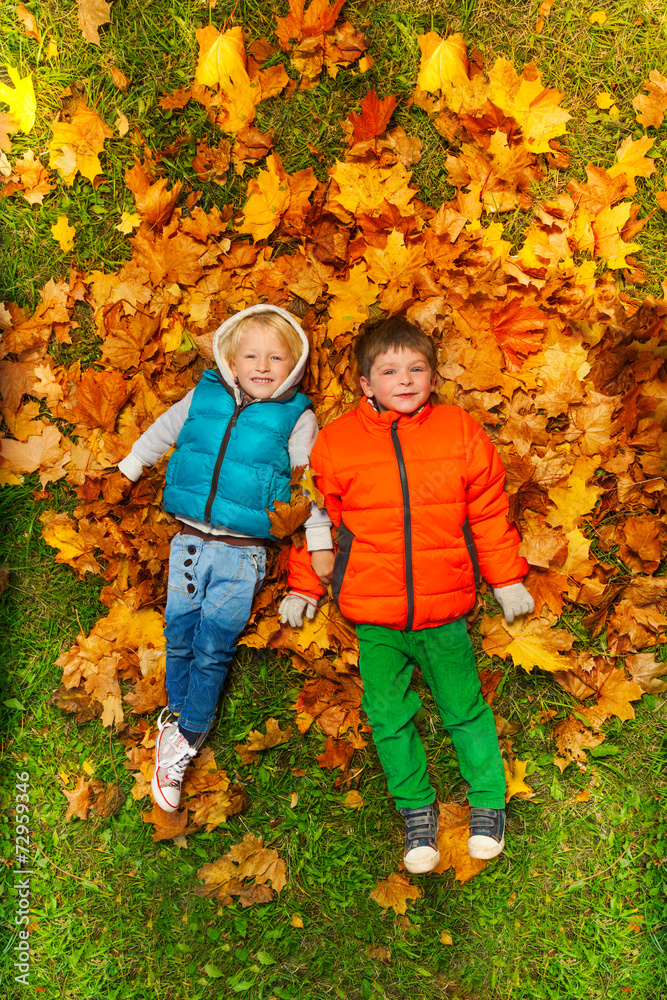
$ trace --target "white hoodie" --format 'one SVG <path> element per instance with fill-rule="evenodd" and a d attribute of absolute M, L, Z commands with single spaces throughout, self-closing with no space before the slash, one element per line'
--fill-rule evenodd
<path fill-rule="evenodd" d="M 194 389 L 163 413 L 134 444 L 129 455 L 119 463 L 118 468 L 129 480 L 136 481 L 142 473 L 144 466 L 153 466 L 175 444 L 188 415 Z M 304 332 L 296 320 L 285 309 L 267 304 L 260 304 L 245 309 L 226 320 L 213 335 L 213 354 L 222 378 L 231 391 L 237 404 L 241 403 L 241 392 L 224 357 L 224 346 L 240 320 L 252 315 L 271 313 L 279 315 L 293 326 L 302 341 L 302 351 L 298 362 L 287 378 L 269 398 L 278 398 L 296 387 L 302 378 L 308 357 L 309 345 Z M 314 412 L 309 409 L 300 416 L 293 428 L 288 443 L 291 467 L 309 465 L 311 449 L 319 432 Z M 305 525 L 307 547 L 309 551 L 332 548 L 330 520 L 325 510 L 321 510 L 313 502 L 310 516 Z M 225 534 L 244 538 L 243 534 L 223 526 L 212 526 L 190 518 L 180 517 L 184 523 L 212 536 Z"/>

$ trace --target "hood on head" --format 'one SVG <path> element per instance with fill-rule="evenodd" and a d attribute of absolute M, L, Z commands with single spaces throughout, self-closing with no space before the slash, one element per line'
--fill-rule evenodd
<path fill-rule="evenodd" d="M 272 313 L 280 316 L 290 324 L 298 334 L 302 344 L 302 349 L 300 357 L 296 365 L 287 378 L 275 391 L 269 398 L 277 398 L 296 387 L 303 376 L 309 352 L 309 345 L 306 335 L 297 320 L 287 311 L 280 307 L 267 304 L 258 304 L 240 311 L 229 318 L 217 329 L 213 336 L 212 343 L 213 354 L 220 373 L 225 383 L 231 390 L 237 402 L 241 402 L 241 396 L 239 388 L 235 383 L 233 374 L 225 358 L 225 348 L 235 329 L 240 321 L 252 315 L 259 317 L 263 314 Z"/>

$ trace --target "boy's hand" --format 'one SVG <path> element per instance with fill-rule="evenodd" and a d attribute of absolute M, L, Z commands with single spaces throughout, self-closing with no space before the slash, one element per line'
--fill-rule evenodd
<path fill-rule="evenodd" d="M 316 598 L 293 591 L 283 598 L 279 608 L 279 613 L 283 624 L 289 624 L 294 627 L 302 626 L 304 610 L 309 621 L 314 617 L 318 606 Z"/>
<path fill-rule="evenodd" d="M 508 624 L 511 624 L 517 616 L 527 613 L 532 613 L 534 609 L 534 600 L 522 583 L 509 584 L 511 585 L 493 589 L 494 596 L 500 605 L 505 619 Z"/>
<path fill-rule="evenodd" d="M 321 582 L 326 588 L 331 582 L 334 563 L 334 554 L 331 549 L 315 550 L 311 554 L 311 564 L 313 570 Z"/>

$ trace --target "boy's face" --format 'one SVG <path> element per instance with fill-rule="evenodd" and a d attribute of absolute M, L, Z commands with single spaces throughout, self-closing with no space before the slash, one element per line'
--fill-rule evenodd
<path fill-rule="evenodd" d="M 269 398 L 286 379 L 294 367 L 291 354 L 273 331 L 264 327 L 258 322 L 249 327 L 242 336 L 236 353 L 230 364 L 231 371 L 238 380 L 240 388 L 248 395 L 254 398 L 264 399 Z"/>
<path fill-rule="evenodd" d="M 377 356 L 371 368 L 370 378 L 360 377 L 361 387 L 366 397 L 374 397 L 380 411 L 389 409 L 403 414 L 412 413 L 426 403 L 435 386 L 435 373 L 431 371 L 427 360 L 424 355 L 411 349 L 393 349 Z"/>

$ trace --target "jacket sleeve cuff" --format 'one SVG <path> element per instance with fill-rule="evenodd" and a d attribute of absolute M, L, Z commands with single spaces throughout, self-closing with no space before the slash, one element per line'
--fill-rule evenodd
<path fill-rule="evenodd" d="M 333 550 L 333 542 L 331 536 L 331 529 L 326 525 L 321 525 L 310 528 L 306 528 L 305 533 L 306 546 L 309 552 L 321 550 Z"/>
<path fill-rule="evenodd" d="M 118 469 L 122 474 L 132 481 L 138 480 L 142 474 L 143 470 L 143 464 L 132 452 L 124 459 L 118 463 Z"/>

